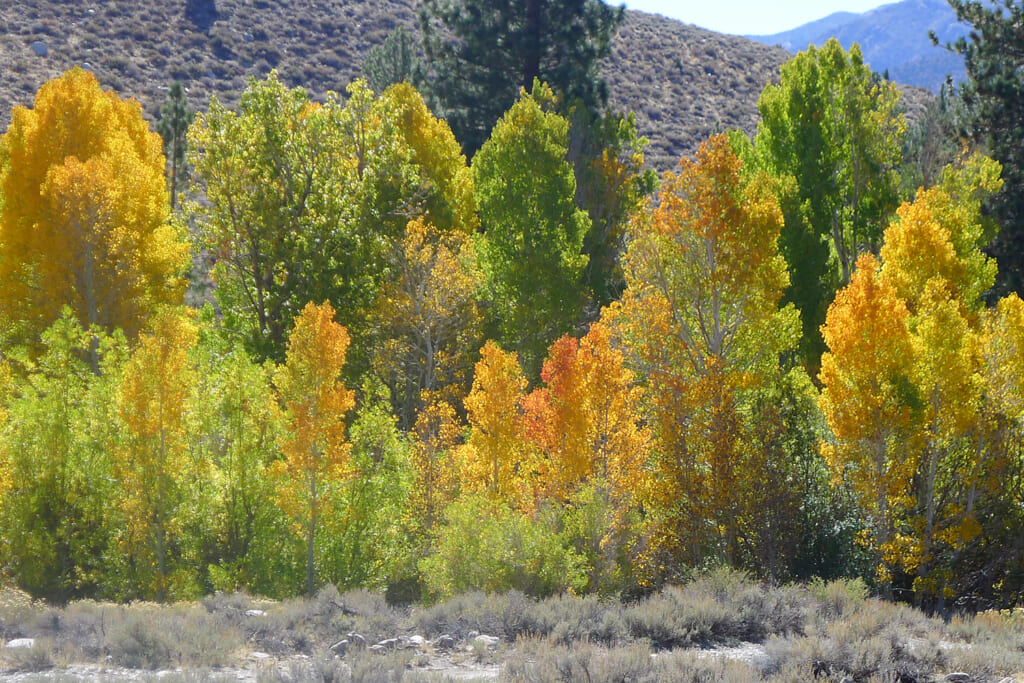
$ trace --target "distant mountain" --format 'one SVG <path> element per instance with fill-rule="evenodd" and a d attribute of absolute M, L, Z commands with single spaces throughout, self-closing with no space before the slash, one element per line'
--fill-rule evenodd
<path fill-rule="evenodd" d="M 867 63 L 878 73 L 888 71 L 891 80 L 926 88 L 935 93 L 950 73 L 956 82 L 965 79 L 962 58 L 940 47 L 932 46 L 928 33 L 933 30 L 944 44 L 966 34 L 967 28 L 956 21 L 955 13 L 945 0 L 904 0 L 860 14 L 840 12 L 782 33 L 749 37 L 765 44 L 780 46 L 792 52 L 804 50 L 811 44 L 820 45 L 835 36 L 847 50 L 855 42 L 860 45 Z"/>
<path fill-rule="evenodd" d="M 93 71 L 103 86 L 140 100 L 147 116 L 155 119 L 171 81 L 182 80 L 192 107 L 203 111 L 214 94 L 227 106 L 234 106 L 250 75 L 261 77 L 274 67 L 288 86 L 305 86 L 318 99 L 328 90 L 342 91 L 359 74 L 363 56 L 399 25 L 418 33 L 416 18 L 419 0 L 162 0 L 158 2 L 118 0 L 90 3 L 61 0 L 0 0 L 0 131 L 6 130 L 12 105 L 29 105 L 40 84 L 77 64 Z M 659 170 L 669 169 L 715 131 L 737 128 L 753 134 L 758 123 L 757 102 L 763 87 L 778 78 L 779 66 L 791 56 L 785 50 L 737 36 L 727 36 L 659 16 L 630 10 L 603 67 L 613 110 L 635 112 L 640 133 L 649 137 L 648 164 Z M 922 109 L 926 94 L 913 88 L 905 90 L 911 114 Z"/>

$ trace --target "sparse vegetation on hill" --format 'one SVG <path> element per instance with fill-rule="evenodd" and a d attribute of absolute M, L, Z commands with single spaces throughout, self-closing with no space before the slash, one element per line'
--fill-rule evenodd
<path fill-rule="evenodd" d="M 104 86 L 140 100 L 149 118 L 155 118 L 173 80 L 181 80 L 192 108 L 203 111 L 214 93 L 229 108 L 236 104 L 249 76 L 261 76 L 276 68 L 285 85 L 306 87 L 319 100 L 328 89 L 340 92 L 359 74 L 364 56 L 400 25 L 419 36 L 416 14 L 419 0 L 217 0 L 214 20 L 196 21 L 185 0 L 150 3 L 116 0 L 93 4 L 43 0 L 19 0 L 0 6 L 0 62 L 6 75 L 0 83 L 0 129 L 6 129 L 12 105 L 29 105 L 38 86 L 75 65 L 88 66 Z M 660 16 L 630 11 L 613 41 L 611 56 L 603 63 L 602 74 L 608 85 L 609 104 L 615 111 L 635 111 L 639 133 L 651 139 L 647 160 L 651 167 L 664 171 L 689 154 L 711 133 L 736 128 L 752 134 L 756 131 L 758 94 L 777 77 L 779 66 L 791 56 L 787 51 L 739 37 L 718 34 Z M 926 92 L 913 90 L 908 107 L 914 112 L 922 107 Z M 45 57 L 33 52 L 35 42 L 45 43 Z"/>

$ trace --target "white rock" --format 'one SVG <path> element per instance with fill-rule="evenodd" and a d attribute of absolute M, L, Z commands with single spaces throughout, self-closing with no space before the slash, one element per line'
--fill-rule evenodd
<path fill-rule="evenodd" d="M 245 616 L 250 617 L 266 617 L 266 612 L 262 610 L 253 609 L 249 609 L 244 612 Z"/>
<path fill-rule="evenodd" d="M 35 647 L 35 639 L 31 638 L 19 638 L 8 641 L 6 645 L 7 649 L 25 649 Z"/>
<path fill-rule="evenodd" d="M 263 652 L 256 651 L 249 654 L 249 658 L 257 660 L 265 660 L 271 658 L 271 655 Z"/>
<path fill-rule="evenodd" d="M 475 644 L 484 646 L 490 649 L 496 648 L 501 638 L 485 635 L 479 635 L 473 639 L 473 643 Z"/>

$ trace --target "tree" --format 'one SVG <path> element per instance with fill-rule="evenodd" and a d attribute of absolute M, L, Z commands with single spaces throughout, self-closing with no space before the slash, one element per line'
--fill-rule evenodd
<path fill-rule="evenodd" d="M 606 101 L 605 85 L 598 75 L 599 62 L 610 53 L 611 39 L 624 17 L 624 7 L 613 8 L 598 0 L 530 0 L 523 2 L 484 0 L 426 0 L 421 10 L 420 21 L 428 67 L 432 70 L 433 94 L 439 105 L 437 109 L 449 122 L 468 156 L 472 156 L 482 145 L 495 122 L 515 101 L 521 88 L 531 89 L 535 80 L 546 82 L 561 95 L 566 106 L 578 102 L 587 109 L 599 110 Z"/>
<path fill-rule="evenodd" d="M 0 436 L 0 461 L 5 477 L 0 507 L 3 560 L 14 583 L 34 596 L 62 604 L 73 598 L 91 595 L 100 578 L 107 541 L 104 511 L 111 496 L 109 446 L 103 427 L 111 422 L 109 391 L 116 381 L 116 369 L 106 365 L 120 355 L 121 344 L 96 330 L 83 331 L 67 306 L 60 317 L 42 336 L 43 351 L 36 362 L 25 366 L 23 380 L 5 386 L 5 418 Z M 84 360 L 93 344 L 94 335 L 98 335 L 104 373 L 98 376 Z"/>
<path fill-rule="evenodd" d="M 311 596 L 314 590 L 316 538 L 324 516 L 328 515 L 341 482 L 345 479 L 350 447 L 345 438 L 345 415 L 354 405 L 354 392 L 346 389 L 340 380 L 350 339 L 344 327 L 334 321 L 335 312 L 329 303 L 318 305 L 308 303 L 296 321 L 288 342 L 286 362 L 275 374 L 275 382 L 286 413 L 284 429 L 280 444 L 286 458 L 275 463 L 273 471 L 278 483 L 278 503 L 295 521 L 306 548 L 306 592 Z"/>
<path fill-rule="evenodd" d="M 913 411 L 916 400 L 913 390 L 913 341 L 908 325 L 909 311 L 893 286 L 879 274 L 879 264 L 873 256 L 866 254 L 860 257 L 851 283 L 840 291 L 830 307 L 822 333 L 829 350 L 822 356 L 819 380 L 822 384 L 821 407 L 833 436 L 821 449 L 833 472 L 849 480 L 862 507 L 868 514 L 875 543 L 883 548 L 894 539 L 894 523 L 909 504 L 906 493 L 918 463 L 916 458 L 902 449 L 912 428 Z M 883 585 L 888 586 L 890 579 L 888 569 L 878 564 Z"/>
<path fill-rule="evenodd" d="M 581 276 L 588 259 L 581 253 L 584 237 L 591 225 L 587 214 L 574 206 L 575 179 L 566 158 L 568 122 L 557 114 L 544 111 L 543 105 L 553 96 L 550 90 L 538 83 L 531 94 L 526 94 L 505 114 L 473 161 L 472 169 L 484 234 L 479 240 L 479 259 L 493 303 L 492 311 L 501 341 L 521 354 L 529 375 L 536 377 L 548 344 L 571 328 L 582 308 Z"/>
<path fill-rule="evenodd" d="M 15 107 L 8 131 L 0 139 L 0 196 L 4 196 L 4 209 L 0 218 L 0 276 L 5 284 L 0 294 L 4 333 L 8 340 L 35 344 L 41 331 L 52 324 L 64 305 L 70 305 L 79 323 L 87 328 L 95 324 L 107 330 L 122 328 L 130 338 L 138 333 L 158 305 L 181 303 L 186 283 L 182 275 L 189 259 L 189 246 L 177 228 L 168 222 L 167 190 L 160 137 L 150 131 L 137 102 L 121 100 L 115 93 L 103 91 L 92 73 L 76 68 L 41 86 L 32 109 Z"/>
<path fill-rule="evenodd" d="M 214 99 L 207 114 L 199 116 L 191 131 L 192 162 L 204 184 L 210 205 L 192 208 L 199 218 L 201 242 L 217 259 L 214 275 L 226 326 L 240 334 L 259 357 L 281 360 L 289 327 L 306 302 L 331 300 L 356 341 L 348 364 L 355 372 L 366 368 L 373 331 L 368 319 L 381 288 L 388 279 L 392 246 L 401 240 L 408 220 L 428 214 L 438 227 L 470 231 L 476 226 L 468 171 L 448 128 L 429 114 L 417 92 L 405 83 L 392 87 L 377 99 L 361 80 L 351 84 L 347 102 L 330 92 L 323 105 L 313 103 L 302 89 L 287 90 L 273 73 L 262 81 L 252 80 L 240 101 L 238 113 L 226 110 Z"/>
<path fill-rule="evenodd" d="M 125 368 L 118 398 L 118 414 L 124 430 L 124 440 L 114 451 L 116 480 L 118 485 L 117 514 L 121 523 L 117 538 L 129 565 L 137 576 L 128 578 L 134 585 L 134 593 L 164 600 L 176 586 L 187 595 L 193 567 L 181 557 L 183 518 L 189 503 L 199 503 L 190 492 L 192 482 L 204 477 L 205 462 L 195 462 L 187 457 L 187 415 L 194 377 L 189 355 L 197 340 L 197 328 L 183 311 L 165 307 L 154 316 L 148 333 L 142 336 Z"/>
<path fill-rule="evenodd" d="M 790 181 L 781 183 L 780 200 L 786 219 L 779 246 L 789 266 L 790 285 L 785 297 L 799 308 L 803 325 L 802 355 L 813 369 L 823 348 L 818 330 L 837 288 L 849 282 L 855 260 L 862 251 L 877 251 L 886 222 L 898 204 L 899 179 L 896 170 L 899 165 L 905 120 L 898 110 L 900 95 L 894 84 L 875 79 L 856 44 L 847 53 L 834 38 L 820 48 L 812 46 L 782 66 L 779 84 L 766 87 L 758 103 L 761 120 L 755 140 L 756 154 L 762 167 L 771 174 Z"/>
<path fill-rule="evenodd" d="M 635 237 L 625 258 L 627 289 L 620 302 L 604 312 L 624 348 L 631 366 L 646 381 L 651 423 L 660 443 L 653 448 L 655 479 L 645 506 L 649 510 L 653 537 L 650 561 L 656 574 L 681 561 L 695 563 L 709 556 L 736 563 L 741 535 L 739 510 L 746 481 L 757 479 L 758 471 L 744 460 L 744 408 L 748 393 L 778 372 L 779 356 L 792 348 L 797 338 L 798 316 L 793 306 L 778 307 L 788 277 L 776 244 L 783 219 L 764 174 L 747 175 L 727 136 L 718 134 L 701 145 L 695 161 L 681 160 L 678 173 L 664 175 L 659 206 L 633 224 Z"/>
<path fill-rule="evenodd" d="M 476 365 L 472 389 L 465 400 L 465 406 L 470 426 L 470 433 L 466 444 L 459 449 L 458 458 L 461 465 L 461 490 L 465 492 L 483 491 L 520 509 L 531 509 L 539 497 L 541 486 L 538 464 L 522 438 L 519 425 L 522 399 L 527 383 L 515 353 L 505 351 L 489 340 L 480 351 L 481 358 Z"/>
<path fill-rule="evenodd" d="M 171 194 L 171 207 L 172 211 L 176 208 L 178 191 L 187 178 L 186 154 L 188 145 L 187 140 L 187 131 L 194 118 L 194 113 L 189 107 L 180 81 L 175 81 L 170 87 L 164 104 L 161 109 L 157 129 L 163 140 L 163 151 L 170 164 L 168 183 Z"/>
<path fill-rule="evenodd" d="M 408 223 L 406 237 L 395 250 L 394 265 L 395 277 L 382 292 L 377 311 L 385 341 L 380 345 L 373 366 L 390 390 L 392 403 L 402 428 L 408 430 L 417 420 L 417 415 L 424 406 L 438 400 L 454 403 L 462 401 L 469 388 L 474 354 L 479 347 L 482 315 L 475 297 L 482 281 L 469 235 L 454 231 L 443 233 L 420 219 Z"/>
<path fill-rule="evenodd" d="M 556 500 L 565 501 L 589 482 L 606 491 L 618 506 L 628 507 L 630 499 L 642 486 L 643 472 L 650 446 L 650 430 L 641 424 L 640 409 L 643 391 L 633 384 L 634 374 L 626 367 L 624 353 L 612 346 L 610 332 L 606 325 L 596 322 L 581 340 L 565 336 L 553 343 L 540 376 L 546 385 L 523 398 L 523 437 L 539 449 L 547 461 L 548 480 L 545 493 Z"/>
<path fill-rule="evenodd" d="M 371 89 L 381 94 L 389 86 L 404 82 L 416 84 L 422 74 L 423 64 L 417 53 L 417 46 L 411 34 L 402 26 L 398 26 L 385 38 L 384 42 L 371 48 L 364 59 L 361 68 L 362 75 Z"/>
<path fill-rule="evenodd" d="M 576 174 L 576 204 L 588 213 L 592 224 L 585 237 L 582 251 L 588 258 L 582 282 L 589 291 L 592 302 L 587 318 L 596 318 L 601 309 L 619 298 L 625 286 L 621 263 L 630 221 L 645 208 L 659 181 L 655 171 L 645 168 L 644 152 L 649 140 L 638 135 L 634 114 L 621 115 L 606 111 L 602 116 L 577 106 L 569 115 L 570 122 L 569 157 Z"/>
<path fill-rule="evenodd" d="M 1024 20 L 1024 7 L 1011 0 L 993 3 L 970 0 L 949 0 L 958 20 L 971 25 L 970 34 L 946 46 L 964 57 L 968 80 L 960 86 L 959 93 L 963 106 L 957 131 L 1002 165 L 1004 184 L 1002 189 L 989 206 L 1002 227 L 986 250 L 1000 263 L 998 289 L 1003 292 L 1024 292 L 1024 143 L 1024 87 L 1019 74 L 1024 62 L 1024 41 L 1019 28 Z M 939 37 L 931 33 L 932 42 L 938 44 Z"/>

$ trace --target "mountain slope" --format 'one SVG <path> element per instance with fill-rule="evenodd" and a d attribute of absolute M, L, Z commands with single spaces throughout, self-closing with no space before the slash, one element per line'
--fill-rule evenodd
<path fill-rule="evenodd" d="M 782 33 L 750 37 L 765 44 L 778 45 L 792 52 L 803 50 L 810 44 L 821 45 L 834 35 L 847 50 L 855 42 L 861 46 L 866 61 L 877 72 L 887 71 L 893 80 L 926 88 L 936 92 L 950 73 L 959 82 L 965 77 L 962 58 L 940 47 L 933 46 L 929 39 L 929 31 L 934 31 L 943 43 L 966 34 L 966 28 L 956 21 L 955 13 L 945 0 L 904 0 L 899 2 L 882 6 L 862 14 L 838 13 Z"/>
<path fill-rule="evenodd" d="M 77 64 L 93 70 L 104 86 L 141 100 L 148 117 L 155 118 L 172 80 L 182 80 L 193 108 L 205 109 L 212 95 L 233 106 L 250 76 L 261 76 L 275 67 L 286 84 L 305 86 L 318 98 L 327 90 L 341 91 L 358 73 L 364 54 L 399 24 L 415 31 L 418 0 L 167 0 L 145 4 L 132 0 L 107 0 L 102 3 L 81 3 L 58 0 L 17 0 L 0 4 L 0 130 L 6 129 L 12 105 L 30 105 L 36 89 L 46 80 Z M 743 38 L 718 34 L 656 15 L 630 11 L 603 69 L 614 110 L 636 112 L 640 132 L 651 139 L 648 162 L 660 171 L 671 167 L 712 132 L 736 127 L 753 134 L 757 123 L 757 100 L 763 87 L 778 76 L 778 67 L 791 56 L 785 50 Z M 920 108 L 921 94 L 911 91 L 911 111 Z"/>

